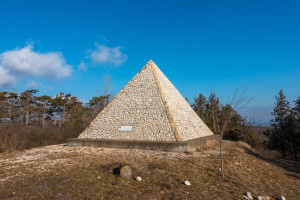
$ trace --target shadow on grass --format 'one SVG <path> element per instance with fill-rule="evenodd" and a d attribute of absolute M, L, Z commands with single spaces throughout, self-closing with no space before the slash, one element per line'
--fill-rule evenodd
<path fill-rule="evenodd" d="M 300 180 L 300 174 L 284 174 L 291 177 L 293 177 Z"/>
<path fill-rule="evenodd" d="M 296 173 L 300 174 L 300 161 L 295 161 L 283 159 L 275 158 L 268 158 L 265 156 L 259 154 L 248 148 L 244 147 L 243 147 L 246 153 L 247 153 L 256 157 L 257 158 L 267 162 L 272 163 L 284 169 L 290 171 L 288 172 Z M 296 178 L 300 179 L 300 177 L 297 175 L 291 174 L 287 174 L 288 176 L 292 176 Z"/>

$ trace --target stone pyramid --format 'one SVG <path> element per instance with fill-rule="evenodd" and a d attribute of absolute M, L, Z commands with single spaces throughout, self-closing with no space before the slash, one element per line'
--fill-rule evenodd
<path fill-rule="evenodd" d="M 151 59 L 141 70 L 116 96 L 107 106 L 91 123 L 86 129 L 78 138 L 85 139 L 98 139 L 121 140 L 146 141 L 157 141 L 180 142 L 212 135 L 214 135 L 205 124 L 198 116 L 183 97 Z"/>

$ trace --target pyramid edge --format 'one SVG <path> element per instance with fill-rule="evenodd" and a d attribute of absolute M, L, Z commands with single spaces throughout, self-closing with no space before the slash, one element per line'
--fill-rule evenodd
<path fill-rule="evenodd" d="M 178 128 L 176 124 L 173 116 L 171 112 L 170 111 L 169 107 L 167 103 L 167 98 L 166 98 L 162 88 L 161 83 L 159 79 L 158 75 L 153 65 L 151 65 L 151 69 L 153 73 L 154 78 L 157 84 L 160 94 L 160 95 L 162 99 L 163 105 L 165 109 L 171 128 L 172 127 L 174 134 L 174 136 L 177 142 L 182 142 L 183 140 Z M 150 61 L 155 65 L 156 65 L 151 59 Z"/>

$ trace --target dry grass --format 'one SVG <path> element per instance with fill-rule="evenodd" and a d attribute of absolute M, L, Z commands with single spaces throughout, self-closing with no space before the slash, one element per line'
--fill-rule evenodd
<path fill-rule="evenodd" d="M 70 147 L 62 145 L 57 145 L 42 147 L 0 157 L 0 198 L 5 199 L 242 199 L 243 192 L 250 191 L 254 196 L 266 194 L 274 198 L 284 195 L 288 200 L 299 199 L 300 178 L 299 173 L 299 162 L 295 162 L 276 159 L 269 155 L 259 154 L 244 143 L 224 141 L 225 156 L 225 178 L 219 177 L 219 157 L 217 147 L 198 151 L 193 154 L 171 153 L 142 150 L 128 150 L 90 147 Z M 143 181 L 139 182 L 133 179 L 128 181 L 123 180 L 113 174 L 113 169 L 121 164 L 127 164 L 132 167 L 134 175 L 142 177 Z M 187 187 L 181 183 L 188 179 L 192 185 Z"/>
<path fill-rule="evenodd" d="M 77 129 L 67 126 L 62 128 L 56 127 L 47 126 L 44 131 L 41 127 L 37 126 L 28 126 L 17 124 L 10 125 L 6 124 L 0 123 L 0 153 L 14 152 L 15 151 L 28 149 L 38 147 L 49 145 L 58 144 L 66 142 L 68 138 L 77 137 L 82 129 Z"/>

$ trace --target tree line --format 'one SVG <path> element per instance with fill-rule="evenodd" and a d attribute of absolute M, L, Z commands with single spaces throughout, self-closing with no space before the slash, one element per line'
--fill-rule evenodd
<path fill-rule="evenodd" d="M 27 90 L 21 93 L 6 91 L 0 92 L 0 152 L 18 149 L 29 148 L 44 145 L 65 142 L 67 138 L 73 137 L 77 137 L 85 128 L 112 99 L 112 95 L 105 91 L 104 95 L 94 97 L 84 104 L 75 96 L 63 93 L 59 93 L 53 97 L 46 95 L 37 96 L 39 90 Z M 254 147 L 265 147 L 279 151 L 283 157 L 287 157 L 299 160 L 300 144 L 300 97 L 294 101 L 296 106 L 292 107 L 281 90 L 276 98 L 276 102 L 272 114 L 274 117 L 270 122 L 270 128 L 263 133 L 268 137 L 268 141 L 263 141 L 254 131 L 251 124 L 237 112 L 244 100 L 244 91 L 238 99 L 234 94 L 234 101 L 224 104 L 220 100 L 213 92 L 207 99 L 201 92 L 191 105 L 194 110 L 215 134 L 220 134 L 222 138 L 236 141 L 241 140 L 246 142 Z"/>
<path fill-rule="evenodd" d="M 70 94 L 58 93 L 54 98 L 47 95 L 37 96 L 38 90 L 27 90 L 19 94 L 14 92 L 6 91 L 0 92 L 0 152 L 17 149 L 28 148 L 48 144 L 63 142 L 65 142 L 68 137 L 77 137 L 84 129 L 97 115 L 109 102 L 111 98 L 110 94 L 94 97 L 84 105 L 77 97 Z"/>
<path fill-rule="evenodd" d="M 236 141 L 241 140 L 246 142 L 255 147 L 262 145 L 262 139 L 256 135 L 251 126 L 253 125 L 245 118 L 241 116 L 238 112 L 239 107 L 242 102 L 243 94 L 240 98 L 236 98 L 233 102 L 225 103 L 221 103 L 220 99 L 213 93 L 207 98 L 203 94 L 199 93 L 198 97 L 194 98 L 194 103 L 191 104 L 192 107 L 197 114 L 214 133 L 222 135 L 223 139 L 231 140 Z"/>
<path fill-rule="evenodd" d="M 286 98 L 281 89 L 277 96 L 275 96 L 275 105 L 272 113 L 273 117 L 270 121 L 270 126 L 267 130 L 263 132 L 266 137 L 267 135 L 267 140 L 264 140 L 255 133 L 252 126 L 254 126 L 254 122 L 250 123 L 247 119 L 242 117 L 237 111 L 234 104 L 222 104 L 219 99 L 213 92 L 207 99 L 203 94 L 199 94 L 198 98 L 194 98 L 194 102 L 191 106 L 199 116 L 209 127 L 214 133 L 222 135 L 222 139 L 236 140 L 234 141 L 240 140 L 245 141 L 253 147 L 260 147 L 278 151 L 283 158 L 288 158 L 296 160 L 300 159 L 300 96 L 293 102 L 295 106 L 291 106 L 290 102 Z"/>
<path fill-rule="evenodd" d="M 47 126 L 58 126 L 62 129 L 62 126 L 70 126 L 77 127 L 83 122 L 84 118 L 89 118 L 85 121 L 89 121 L 93 118 L 107 105 L 110 100 L 110 95 L 94 97 L 85 106 L 77 97 L 70 94 L 59 93 L 53 98 L 47 95 L 35 96 L 38 90 L 28 90 L 19 94 L 5 91 L 0 93 L 0 121 L 7 125 L 11 125 L 40 126 L 43 130 Z"/>

